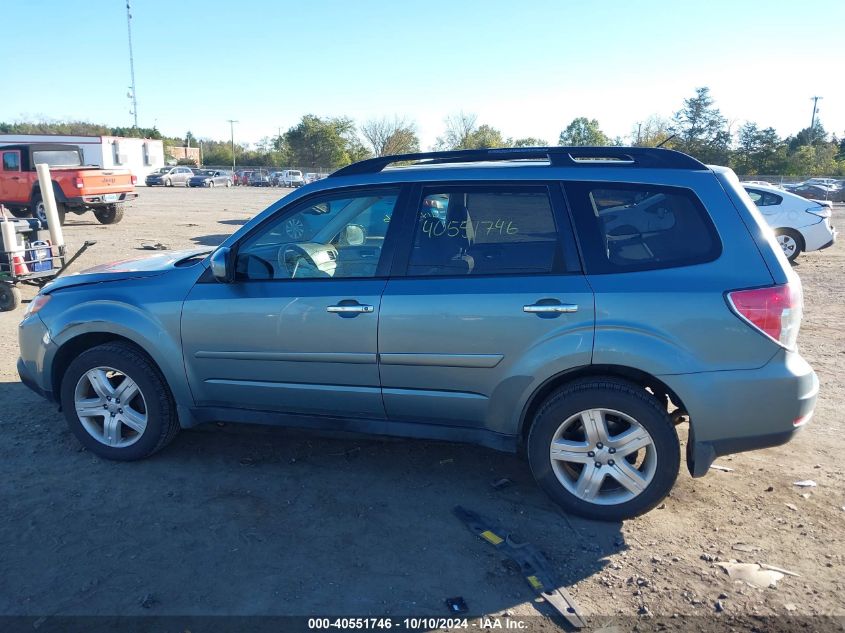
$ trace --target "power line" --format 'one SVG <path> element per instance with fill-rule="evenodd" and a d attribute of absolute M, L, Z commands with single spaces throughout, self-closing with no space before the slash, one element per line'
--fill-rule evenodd
<path fill-rule="evenodd" d="M 130 9 L 130 2 L 127 0 L 126 4 L 128 37 L 131 80 L 130 94 L 129 95 L 132 101 L 132 111 L 130 112 L 134 117 L 134 127 L 138 128 L 138 113 L 136 93 L 136 88 L 134 70 L 134 61 L 132 41 L 131 22 L 132 17 Z"/>

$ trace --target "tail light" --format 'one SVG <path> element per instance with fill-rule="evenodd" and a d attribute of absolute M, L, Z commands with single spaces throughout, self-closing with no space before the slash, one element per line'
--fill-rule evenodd
<path fill-rule="evenodd" d="M 137 176 L 133 174 L 132 176 L 131 174 L 131 183 L 133 186 L 137 184 Z"/>
<path fill-rule="evenodd" d="M 778 286 L 729 292 L 727 296 L 730 306 L 738 316 L 759 331 L 787 349 L 795 349 L 803 311 L 803 297 L 800 282 Z"/>
<path fill-rule="evenodd" d="M 823 218 L 830 218 L 832 214 L 830 207 L 821 205 L 808 208 L 805 210 L 806 212 L 817 216 Z"/>
<path fill-rule="evenodd" d="M 74 185 L 77 189 L 81 189 L 84 187 L 84 183 L 82 178 L 80 177 L 75 177 L 74 180 Z"/>

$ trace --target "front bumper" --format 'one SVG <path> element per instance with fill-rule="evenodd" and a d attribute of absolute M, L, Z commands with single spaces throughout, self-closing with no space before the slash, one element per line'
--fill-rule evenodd
<path fill-rule="evenodd" d="M 19 326 L 19 337 L 20 357 L 17 362 L 17 370 L 22 383 L 38 394 L 52 401 L 56 401 L 56 395 L 53 391 L 47 373 L 48 359 L 52 358 L 55 347 L 50 338 L 48 329 L 37 315 L 31 315 L 23 320 Z"/>
<path fill-rule="evenodd" d="M 798 353 L 781 349 L 766 365 L 758 369 L 659 376 L 682 400 L 690 417 L 690 433 L 687 449 L 687 465 L 692 476 L 697 477 L 704 475 L 718 456 L 776 446 L 788 442 L 809 420 L 815 407 L 819 386 L 818 378 L 812 368 Z"/>

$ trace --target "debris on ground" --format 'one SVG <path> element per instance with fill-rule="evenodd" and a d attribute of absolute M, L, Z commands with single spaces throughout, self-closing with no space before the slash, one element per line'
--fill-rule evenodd
<path fill-rule="evenodd" d="M 782 573 L 782 574 L 796 577 L 800 577 L 800 574 L 778 567 L 770 565 L 763 563 L 759 563 L 760 567 L 764 569 Z"/>
<path fill-rule="evenodd" d="M 459 597 L 447 598 L 445 602 L 450 612 L 456 614 L 465 613 L 468 611 L 468 607 L 465 601 L 462 597 L 458 596 Z"/>
<path fill-rule="evenodd" d="M 158 601 L 153 593 L 149 593 L 139 600 L 140 606 L 145 609 L 149 609 L 153 606 L 158 603 Z"/>
<path fill-rule="evenodd" d="M 154 243 L 142 243 L 140 248 L 144 250 L 169 250 L 169 246 L 164 244 L 160 242 Z"/>
<path fill-rule="evenodd" d="M 788 508 L 792 510 L 797 512 L 798 510 L 797 506 L 791 503 L 785 503 L 784 505 Z"/>
<path fill-rule="evenodd" d="M 761 589 L 771 588 L 775 588 L 777 582 L 781 580 L 785 575 L 781 572 L 769 569 L 764 569 L 759 565 L 755 563 L 740 563 L 734 560 L 726 562 L 721 562 L 715 563 L 719 566 L 734 580 L 744 582 L 753 587 Z"/>
<path fill-rule="evenodd" d="M 740 542 L 733 545 L 732 548 L 733 550 L 749 553 L 759 551 L 760 548 L 755 546 Z"/>
<path fill-rule="evenodd" d="M 736 470 L 735 469 L 728 467 L 716 464 L 711 464 L 710 469 L 719 471 L 728 472 L 733 472 Z"/>
<path fill-rule="evenodd" d="M 532 589 L 552 607 L 573 627 L 579 629 L 586 626 L 586 622 L 580 610 L 569 593 L 556 578 L 551 564 L 542 552 L 529 542 L 517 542 L 508 531 L 492 526 L 491 522 L 472 511 L 457 505 L 454 509 L 455 515 L 463 522 L 468 529 L 516 562 L 519 566 L 521 573 Z"/>
<path fill-rule="evenodd" d="M 501 478 L 491 483 L 491 487 L 495 490 L 501 490 L 512 485 L 514 483 L 511 479 L 507 478 Z"/>
<path fill-rule="evenodd" d="M 803 481 L 798 481 L 794 482 L 794 485 L 800 487 L 816 487 L 817 485 L 815 481 L 811 480 L 801 480 Z"/>

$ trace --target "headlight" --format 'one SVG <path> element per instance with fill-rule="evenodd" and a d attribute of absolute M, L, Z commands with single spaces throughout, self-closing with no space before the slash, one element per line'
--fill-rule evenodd
<path fill-rule="evenodd" d="M 24 314 L 24 318 L 37 313 L 44 308 L 51 298 L 51 295 L 47 294 L 38 294 L 29 304 Z"/>

